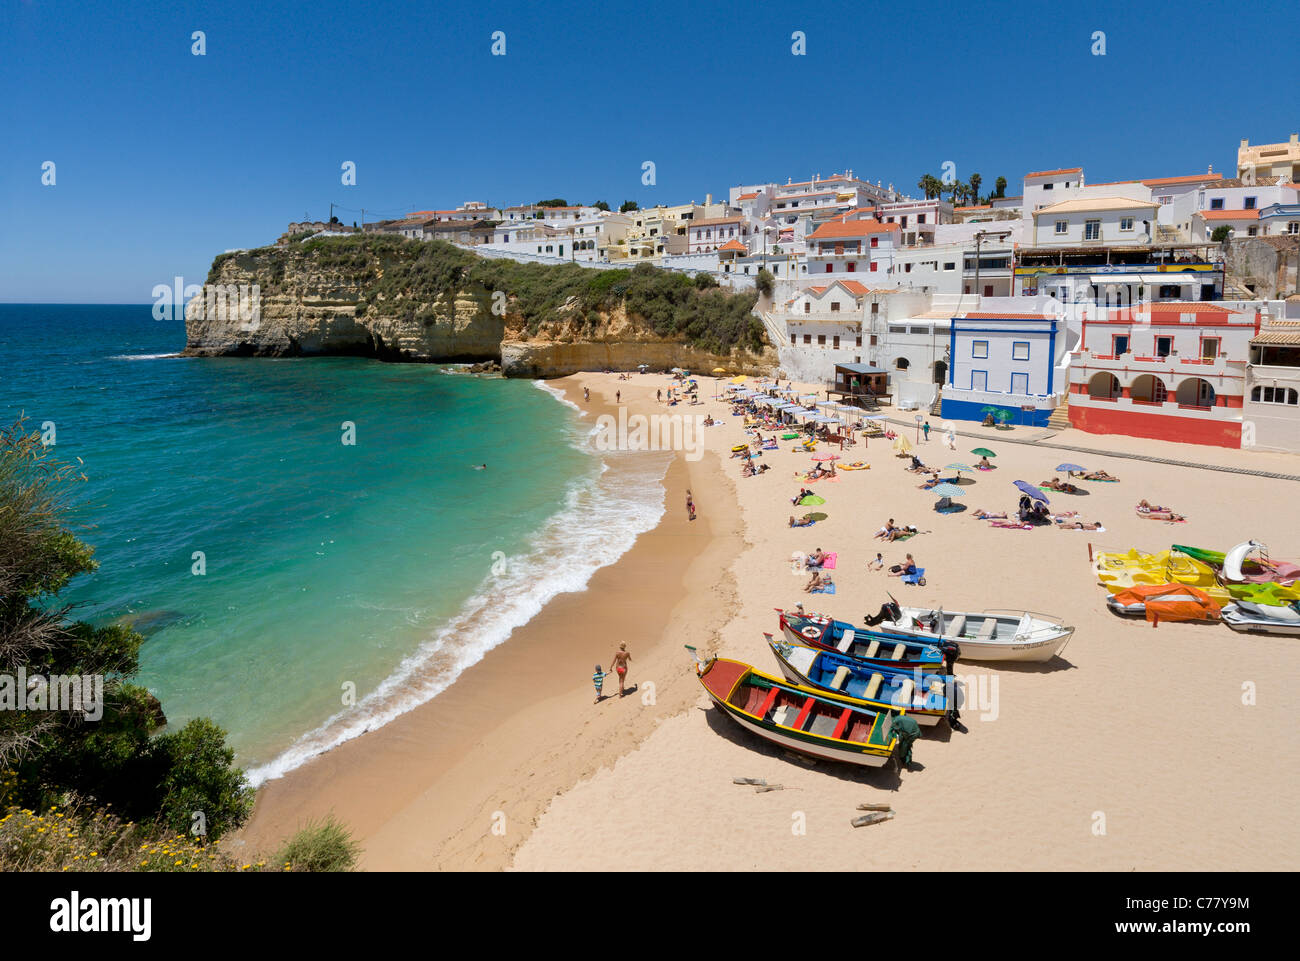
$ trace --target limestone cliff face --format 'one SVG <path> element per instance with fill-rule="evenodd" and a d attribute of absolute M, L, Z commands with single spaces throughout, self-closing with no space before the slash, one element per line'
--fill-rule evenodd
<path fill-rule="evenodd" d="M 399 296 L 369 304 L 365 298 L 374 282 L 383 276 L 384 265 L 377 260 L 349 265 L 325 265 L 310 252 L 277 248 L 227 256 L 215 263 L 204 294 L 191 300 L 186 309 L 187 354 L 202 356 L 295 356 L 340 354 L 417 361 L 463 361 L 497 359 L 505 320 L 492 314 L 486 292 L 466 291 L 425 302 Z M 238 309 L 237 302 L 251 302 L 253 286 L 258 288 L 257 313 Z"/>
<path fill-rule="evenodd" d="M 219 256 L 214 263 L 204 292 L 186 306 L 187 354 L 195 356 L 266 356 L 355 355 L 398 361 L 499 361 L 507 376 L 548 377 L 604 368 L 631 369 L 642 362 L 656 368 L 682 367 L 706 373 L 719 366 L 735 372 L 763 373 L 777 366 L 776 352 L 768 346 L 758 353 L 737 349 L 723 355 L 696 348 L 681 337 L 659 335 L 638 316 L 629 317 L 622 306 L 600 311 L 583 310 L 574 303 L 565 304 L 540 323 L 529 323 L 516 312 L 514 298 L 463 278 L 439 291 L 436 277 L 410 272 L 411 252 L 396 246 L 313 248 L 290 244 Z"/>
<path fill-rule="evenodd" d="M 771 372 L 777 365 L 776 351 L 769 347 L 760 354 L 742 351 L 719 354 L 700 350 L 678 339 L 663 338 L 636 318 L 632 318 L 621 308 L 602 314 L 602 322 L 591 328 L 581 324 L 561 310 L 554 320 L 542 324 L 536 332 L 530 333 L 508 314 L 506 334 L 501 344 L 501 365 L 507 376 L 548 377 L 600 369 L 630 370 L 642 363 L 657 369 L 684 368 L 691 371 L 707 373 L 720 366 L 733 373 L 759 374 Z"/>

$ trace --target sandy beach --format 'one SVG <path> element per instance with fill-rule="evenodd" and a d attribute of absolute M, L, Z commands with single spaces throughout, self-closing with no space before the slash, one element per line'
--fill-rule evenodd
<path fill-rule="evenodd" d="M 1300 744 L 1286 687 L 1300 665 L 1296 639 L 1236 634 L 1221 625 L 1150 624 L 1113 617 L 1089 569 L 1088 548 L 1163 550 L 1173 542 L 1222 549 L 1250 537 L 1265 541 L 1276 559 L 1300 558 L 1300 531 L 1279 521 L 1295 498 L 1296 482 L 1065 452 L 1017 442 L 1050 433 L 1026 427 L 1000 432 L 961 422 L 956 452 L 944 448 L 939 417 L 916 451 L 927 464 L 974 463 L 977 445 L 995 449 L 997 470 L 972 474 L 962 515 L 941 516 L 885 440 L 843 452 L 872 466 L 815 484 L 829 518 L 805 530 L 786 526 L 809 456 L 782 446 L 762 454 L 771 471 L 745 479 L 729 448 L 748 439 L 709 378 L 701 378 L 702 406 L 665 408 L 654 399 L 670 377 L 585 374 L 550 382 L 597 416 L 612 410 L 616 390 L 630 412 L 711 414 L 723 424 L 705 431 L 707 454 L 697 461 L 678 454 L 665 479 L 666 514 L 619 562 L 596 573 L 585 592 L 561 596 L 434 700 L 262 787 L 253 819 L 237 843 L 267 848 L 307 819 L 334 812 L 365 846 L 364 869 L 593 870 L 747 869 L 785 862 L 834 869 L 1269 869 L 1300 840 L 1289 818 L 1300 784 L 1293 762 Z M 743 731 L 708 705 L 683 643 L 777 671 L 762 634 L 777 629 L 773 607 L 799 603 L 855 623 L 885 600 L 888 589 L 904 604 L 962 609 L 1013 608 L 1047 612 L 1077 627 L 1064 657 L 1039 666 L 958 665 L 981 703 L 964 711 L 965 732 L 934 728 L 914 746 L 915 768 L 898 773 L 799 763 Z M 1054 495 L 1051 507 L 1104 523 L 1106 531 L 997 530 L 971 516 L 976 509 L 1015 510 L 1015 478 L 1038 484 L 1063 460 L 1106 469 L 1122 483 L 1087 485 L 1088 496 Z M 1300 458 L 1062 431 L 1044 442 L 1300 475 Z M 619 640 L 628 642 L 637 693 L 592 705 L 591 665 L 606 665 Z M 818 548 L 839 553 L 836 596 L 806 595 L 790 555 Z M 927 572 L 926 587 L 907 587 L 865 565 L 880 550 L 888 567 L 910 552 Z M 890 802 L 899 814 L 888 823 L 857 830 L 848 824 L 862 802 Z M 1132 508 L 1140 498 L 1171 505 L 1189 521 L 1171 524 L 1138 518 Z M 905 544 L 884 544 L 871 536 L 890 517 L 921 530 Z M 763 777 L 785 789 L 763 794 L 731 783 L 739 777 Z M 689 486 L 701 510 L 697 522 L 686 521 L 683 496 Z"/>

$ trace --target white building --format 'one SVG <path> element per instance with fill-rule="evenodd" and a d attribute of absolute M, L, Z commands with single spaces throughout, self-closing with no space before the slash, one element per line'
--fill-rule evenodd
<path fill-rule="evenodd" d="M 1250 342 L 1250 353 L 1246 371 L 1243 411 L 1242 447 L 1253 447 L 1300 452 L 1300 320 L 1274 320 L 1261 328 Z M 1288 304 L 1295 307 L 1300 314 L 1300 304 Z"/>

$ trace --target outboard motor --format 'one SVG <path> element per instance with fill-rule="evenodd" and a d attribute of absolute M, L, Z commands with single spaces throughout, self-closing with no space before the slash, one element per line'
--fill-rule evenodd
<path fill-rule="evenodd" d="M 864 615 L 864 623 L 868 626 L 875 626 L 887 620 L 896 622 L 903 616 L 900 608 L 895 602 L 891 601 L 883 604 L 879 611 L 876 615 Z"/>
<path fill-rule="evenodd" d="M 955 664 L 960 654 L 959 644 L 950 639 L 944 639 L 939 642 L 938 646 L 944 658 L 945 672 L 950 677 L 954 675 Z M 957 707 L 957 688 L 955 681 L 951 684 L 952 690 L 952 695 L 947 716 L 951 726 L 956 727 L 960 724 L 960 713 Z"/>

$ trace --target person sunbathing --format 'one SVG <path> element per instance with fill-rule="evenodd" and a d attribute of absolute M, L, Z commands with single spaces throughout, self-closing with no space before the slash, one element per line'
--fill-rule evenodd
<path fill-rule="evenodd" d="M 803 488 L 801 488 L 798 494 L 792 499 L 791 503 L 796 505 L 805 497 L 812 496 L 813 492 Z"/>
<path fill-rule="evenodd" d="M 977 509 L 973 515 L 976 519 L 994 520 L 992 519 L 1008 519 L 1008 512 L 993 513 L 984 511 L 983 509 Z"/>
<path fill-rule="evenodd" d="M 875 558 L 867 563 L 867 571 L 877 571 L 883 569 L 883 556 L 878 552 Z"/>
<path fill-rule="evenodd" d="M 913 526 L 905 525 L 902 527 L 897 527 L 888 532 L 883 539 L 890 542 L 915 534 L 918 530 Z"/>
<path fill-rule="evenodd" d="M 1087 473 L 1083 473 L 1079 475 L 1085 480 L 1102 481 L 1118 481 L 1119 479 L 1110 475 L 1105 470 L 1098 470 Z"/>
<path fill-rule="evenodd" d="M 874 536 L 879 539 L 884 539 L 893 540 L 892 534 L 898 530 L 894 525 L 894 519 L 890 518 L 887 522 Z"/>
<path fill-rule="evenodd" d="M 1055 522 L 1064 529 L 1081 530 L 1100 530 L 1104 528 L 1100 522 L 1086 523 L 1078 520 L 1068 521 L 1058 517 Z"/>
<path fill-rule="evenodd" d="M 831 574 L 818 571 L 814 572 L 810 580 L 805 586 L 804 591 L 810 593 L 815 590 L 829 587 L 833 582 Z"/>
<path fill-rule="evenodd" d="M 987 457 L 988 456 L 983 456 L 977 465 L 978 468 L 985 469 L 991 469 L 992 466 Z"/>
<path fill-rule="evenodd" d="M 917 566 L 912 555 L 910 553 L 906 555 L 906 560 L 904 564 L 900 566 L 898 570 L 892 570 L 888 572 L 889 576 L 903 576 L 916 574 Z"/>
<path fill-rule="evenodd" d="M 752 462 L 747 460 L 742 469 L 742 477 L 751 477 L 755 475 L 756 471 Z"/>
<path fill-rule="evenodd" d="M 1072 484 L 1064 482 L 1054 477 L 1047 481 L 1041 482 L 1039 486 L 1055 491 L 1074 494 L 1079 492 L 1079 488 Z"/>
<path fill-rule="evenodd" d="M 1139 503 L 1136 508 L 1141 513 L 1168 513 L 1172 511 L 1169 508 L 1150 504 L 1146 499 L 1142 499 Z"/>
<path fill-rule="evenodd" d="M 918 486 L 918 489 L 927 490 L 931 489 L 939 483 L 939 476 L 937 471 L 932 473 L 931 477 L 922 484 Z"/>
<path fill-rule="evenodd" d="M 806 514 L 797 520 L 792 516 L 789 519 L 789 527 L 804 527 L 811 526 L 814 522 L 811 514 Z"/>
<path fill-rule="evenodd" d="M 755 471 L 756 474 L 760 474 L 769 470 L 771 465 L 764 463 Z"/>
<path fill-rule="evenodd" d="M 820 568 L 824 563 L 826 559 L 825 553 L 818 547 L 814 552 L 807 557 L 805 563 L 806 568 Z"/>

